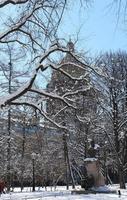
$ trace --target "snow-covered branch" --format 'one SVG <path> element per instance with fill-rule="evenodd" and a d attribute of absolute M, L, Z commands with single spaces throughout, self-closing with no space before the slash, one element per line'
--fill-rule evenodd
<path fill-rule="evenodd" d="M 40 57 L 40 59 L 36 67 L 30 80 L 25 84 L 21 87 L 15 92 L 14 93 L 9 95 L 5 97 L 0 98 L 0 106 L 3 107 L 7 105 L 8 104 L 10 105 L 12 101 L 16 100 L 17 99 L 23 95 L 29 90 L 30 90 L 35 80 L 39 70 L 41 69 L 41 71 L 45 71 L 48 67 L 49 65 L 46 64 L 46 66 L 41 63 L 46 60 L 49 56 L 51 54 L 58 51 L 61 52 L 59 51 L 66 53 L 70 53 L 72 52 L 68 52 L 70 51 L 64 47 L 55 46 L 53 47 L 52 47 Z M 64 98 L 63 96 L 62 99 Z"/>
<path fill-rule="evenodd" d="M 10 103 L 13 105 L 23 105 L 27 106 L 32 107 L 37 110 L 38 110 L 41 115 L 47 120 L 57 127 L 58 128 L 62 129 L 67 131 L 68 129 L 66 127 L 59 124 L 46 115 L 46 113 L 40 109 L 40 107 L 36 104 L 31 102 L 23 101 L 14 101 Z"/>
<path fill-rule="evenodd" d="M 126 123 L 127 125 L 127 119 L 123 119 L 125 120 L 121 120 L 121 121 L 118 125 L 118 131 L 122 130 L 120 129 L 123 128 L 123 125 L 124 127 Z"/>
<path fill-rule="evenodd" d="M 75 55 L 66 48 L 59 45 L 55 45 L 55 46 L 50 47 L 48 51 L 46 51 L 41 57 L 40 55 L 40 59 L 36 66 L 32 76 L 31 76 L 30 80 L 21 87 L 15 92 L 14 93 L 9 95 L 5 97 L 0 98 L 0 106 L 3 107 L 7 105 L 8 104 L 10 105 L 12 101 L 16 100 L 17 99 L 25 94 L 29 91 L 30 91 L 35 80 L 40 69 L 42 72 L 45 71 L 50 65 L 51 67 L 51 61 L 49 64 L 47 63 L 49 56 L 55 52 L 59 52 L 68 53 L 74 57 L 78 62 L 77 56 Z M 59 97 L 55 95 L 53 97 L 53 94 L 46 94 L 45 92 L 45 95 L 52 96 L 52 97 L 61 99 L 64 103 L 70 107 L 76 108 L 74 106 L 69 103 L 70 99 L 66 99 L 64 98 L 70 95 L 74 95 L 80 93 L 85 92 L 90 89 L 91 86 L 89 86 L 82 90 L 77 90 L 73 92 L 69 92 L 65 94 L 61 97 Z M 71 79 L 73 80 L 74 79 L 78 81 L 83 79 L 84 81 L 84 76 L 79 78 L 75 78 L 67 73 L 63 70 L 61 69 L 59 65 L 55 67 L 53 63 L 52 67 L 53 65 L 55 68 L 55 70 L 62 70 L 62 71 L 62 73 L 67 75 Z M 87 66 L 84 63 L 80 62 L 81 64 L 82 65 Z M 36 91 L 34 92 L 42 94 L 41 93 L 40 91 Z M 79 64 L 75 66 L 77 66 L 77 67 L 81 67 L 80 66 Z M 73 64 L 74 65 L 73 63 L 69 63 L 69 64 Z M 65 62 L 64 65 L 66 64 Z M 68 62 L 67 63 L 68 65 Z M 46 63 L 48 64 L 45 64 Z M 62 65 L 61 66 L 62 68 Z M 33 93 L 33 90 L 32 91 Z"/>
<path fill-rule="evenodd" d="M 69 96 L 71 96 L 79 94 L 83 94 L 91 89 L 91 85 L 87 86 L 86 85 L 84 89 L 78 89 L 75 91 L 70 92 L 66 92 L 63 96 L 63 98 Z"/>
<path fill-rule="evenodd" d="M 54 120 L 61 112 L 65 111 L 68 107 L 69 106 L 66 106 L 64 107 L 57 112 L 53 117 Z"/>
<path fill-rule="evenodd" d="M 31 81 L 29 81 L 21 87 L 15 92 L 4 97 L 0 98 L 0 106 L 1 108 L 7 105 L 10 105 L 12 101 L 13 101 L 24 95 L 29 89 L 30 88 L 31 88 L 35 79 L 37 75 L 37 73 L 34 73 L 30 80 Z"/>
<path fill-rule="evenodd" d="M 65 64 L 64 63 L 57 66 L 57 67 L 52 63 L 49 64 L 51 68 L 58 71 L 62 73 L 66 76 L 70 78 L 70 79 L 75 81 L 86 80 L 87 82 L 87 79 L 85 78 L 87 74 L 85 76 L 85 74 L 79 77 L 75 77 L 70 74 L 63 69 L 61 68 L 65 66 Z M 76 66 L 75 67 L 83 69 L 85 72 L 86 69 L 75 63 L 69 62 L 67 62 L 66 65 L 72 66 Z"/>
<path fill-rule="evenodd" d="M 29 1 L 30 0 L 1 0 L 0 3 L 0 8 L 1 8 L 9 4 L 13 4 L 14 5 L 19 4 L 23 4 Z"/>
<path fill-rule="evenodd" d="M 48 93 L 43 90 L 31 89 L 30 90 L 31 92 L 36 93 L 40 95 L 41 95 L 52 98 L 52 99 L 56 99 L 60 100 L 66 105 L 69 107 L 74 108 L 72 109 L 76 109 L 76 107 L 75 107 L 71 104 L 68 102 L 67 101 L 67 100 L 62 97 L 59 96 L 59 95 L 52 93 Z"/>
<path fill-rule="evenodd" d="M 31 19 L 31 17 L 35 11 L 36 11 L 41 8 L 39 7 L 41 6 L 36 6 L 38 7 L 34 6 L 31 12 L 28 14 L 24 16 L 16 23 L 12 26 L 11 27 L 11 28 L 4 32 L 5 33 L 0 34 L 0 41 L 1 41 L 7 36 L 12 33 L 18 31 L 24 24 L 25 26 L 25 24 L 30 17 Z"/>

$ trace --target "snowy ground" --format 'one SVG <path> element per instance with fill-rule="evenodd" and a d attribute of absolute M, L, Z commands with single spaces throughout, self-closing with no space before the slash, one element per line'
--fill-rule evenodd
<path fill-rule="evenodd" d="M 71 190 L 69 191 L 67 191 L 65 187 L 57 187 L 55 191 L 53 187 L 51 192 L 51 188 L 47 188 L 47 191 L 44 190 L 44 188 L 40 189 L 38 189 L 36 188 L 37 191 L 36 192 L 32 192 L 31 193 L 30 188 L 24 188 L 26 189 L 22 192 L 20 192 L 20 190 L 18 188 L 14 190 L 14 192 L 9 193 L 11 194 L 2 194 L 0 198 L 0 200 L 117 200 L 115 199 L 123 200 L 127 200 L 127 190 L 121 190 L 121 197 L 118 196 L 118 194 L 89 194 L 73 195 L 71 194 Z M 113 189 L 119 190 L 117 186 L 113 186 Z"/>

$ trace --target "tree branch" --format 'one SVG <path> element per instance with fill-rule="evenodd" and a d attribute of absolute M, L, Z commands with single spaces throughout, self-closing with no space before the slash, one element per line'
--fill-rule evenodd
<path fill-rule="evenodd" d="M 59 124 L 54 121 L 45 114 L 39 107 L 39 106 L 31 102 L 21 101 L 14 101 L 10 103 L 12 104 L 10 105 L 25 105 L 26 106 L 33 107 L 33 108 L 38 110 L 40 114 L 44 116 L 47 120 L 56 126 L 56 127 L 67 131 L 67 128 L 66 127 Z"/>
<path fill-rule="evenodd" d="M 20 20 L 20 21 L 13 25 L 10 29 L 5 32 L 1 34 L 0 35 L 0 41 L 10 34 L 19 30 L 26 22 L 33 14 L 34 12 L 40 8 L 40 6 L 36 7 L 35 9 L 35 7 L 33 8 L 30 14 L 26 15 L 21 19 Z"/>
<path fill-rule="evenodd" d="M 14 4 L 12 5 L 20 4 L 24 4 L 28 2 L 30 0 L 1 0 L 0 4 L 0 8 L 1 8 L 9 4 Z"/>
<path fill-rule="evenodd" d="M 31 89 L 28 91 L 32 92 L 42 95 L 47 96 L 45 97 L 49 97 L 53 99 L 57 99 L 62 101 L 64 103 L 69 107 L 74 108 L 72 109 L 76 109 L 76 107 L 75 107 L 71 104 L 67 102 L 64 98 L 57 95 L 58 94 L 48 93 L 42 90 L 41 91 L 36 89 Z"/>

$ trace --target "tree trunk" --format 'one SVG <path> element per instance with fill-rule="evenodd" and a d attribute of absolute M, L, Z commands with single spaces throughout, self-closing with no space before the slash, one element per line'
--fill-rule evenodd
<path fill-rule="evenodd" d="M 70 177 L 71 175 L 72 186 L 73 190 L 75 188 L 75 184 L 72 170 L 70 163 L 68 151 L 68 147 L 67 150 L 67 163 L 69 171 Z"/>
<path fill-rule="evenodd" d="M 22 148 L 22 156 L 21 160 L 22 158 L 21 163 L 21 182 L 20 180 L 21 184 L 21 192 L 23 190 L 24 186 L 24 176 L 23 178 L 24 174 L 24 168 L 25 170 L 24 164 L 24 160 L 25 146 L 25 142 L 26 138 L 25 131 L 25 118 L 22 120 L 24 121 L 23 134 Z"/>
<path fill-rule="evenodd" d="M 118 168 L 119 178 L 119 182 L 121 190 L 122 189 L 126 189 L 125 181 L 124 177 L 124 173 L 123 168 L 124 167 L 120 166 Z"/>
<path fill-rule="evenodd" d="M 10 174 L 11 166 L 11 109 L 9 109 L 8 112 L 8 137 L 7 146 L 8 144 L 7 149 L 7 189 L 8 193 L 10 191 L 11 183 L 11 172 Z M 8 93 L 11 94 L 11 90 L 12 88 L 11 89 L 12 81 L 12 70 L 11 55 L 11 51 L 9 55 L 10 56 L 9 69 L 9 78 L 8 89 Z"/>
<path fill-rule="evenodd" d="M 66 134 L 63 134 L 63 139 L 64 151 L 64 155 L 66 170 L 66 177 L 67 191 L 69 188 L 69 176 L 70 173 L 72 184 L 72 188 L 75 188 L 75 186 L 73 174 L 70 163 L 69 158 L 68 147 L 67 142 L 67 138 Z M 68 170 L 69 171 L 69 175 L 68 172 Z"/>
<path fill-rule="evenodd" d="M 32 159 L 33 171 L 33 175 L 32 179 L 33 177 L 32 182 L 32 191 L 35 192 L 35 161 L 36 160 Z"/>
<path fill-rule="evenodd" d="M 7 148 L 7 192 L 11 191 L 10 190 L 11 184 L 11 174 L 10 172 L 11 168 L 10 170 L 11 166 L 10 167 L 11 163 L 10 165 L 11 159 L 11 112 L 9 108 L 8 115 L 8 133 Z"/>

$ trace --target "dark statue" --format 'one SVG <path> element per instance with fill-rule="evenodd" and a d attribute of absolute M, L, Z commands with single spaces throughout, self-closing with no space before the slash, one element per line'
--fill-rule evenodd
<path fill-rule="evenodd" d="M 93 139 L 90 144 L 90 148 L 88 150 L 88 157 L 91 158 L 95 158 L 97 153 L 97 150 L 95 148 L 95 143 Z"/>

